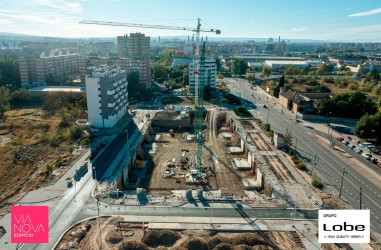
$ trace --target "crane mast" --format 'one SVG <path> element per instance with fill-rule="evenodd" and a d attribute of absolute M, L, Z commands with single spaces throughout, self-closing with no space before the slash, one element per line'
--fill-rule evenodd
<path fill-rule="evenodd" d="M 195 98 L 196 98 L 195 103 L 195 134 L 197 142 L 198 147 L 197 148 L 197 152 L 196 167 L 199 177 L 203 169 L 203 159 L 202 155 L 203 137 L 203 120 L 204 106 L 203 101 L 204 97 L 205 73 L 205 42 L 203 42 L 200 60 L 196 59 L 198 61 L 195 74 L 196 89 Z"/>
<path fill-rule="evenodd" d="M 133 27 L 144 28 L 159 29 L 178 30 L 191 31 L 196 33 L 195 55 L 194 57 L 195 69 L 194 73 L 195 79 L 195 125 L 194 123 L 195 130 L 195 134 L 198 146 L 197 151 L 196 167 L 198 175 L 200 176 L 203 169 L 202 147 L 203 145 L 203 120 L 204 106 L 203 101 L 204 97 L 205 73 L 206 75 L 205 66 L 205 42 L 203 42 L 201 53 L 200 57 L 200 32 L 212 32 L 218 35 L 221 34 L 221 31 L 217 29 L 208 29 L 210 30 L 201 29 L 201 20 L 199 17 L 198 20 L 196 29 L 192 28 L 172 26 L 155 25 L 143 24 L 129 23 L 119 22 L 99 21 L 93 20 L 83 20 L 79 22 L 82 24 L 92 24 L 96 25 L 117 26 Z"/>

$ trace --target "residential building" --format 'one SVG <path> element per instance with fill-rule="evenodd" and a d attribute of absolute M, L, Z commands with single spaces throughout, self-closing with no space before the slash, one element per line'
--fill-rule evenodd
<path fill-rule="evenodd" d="M 205 80 L 204 84 L 207 85 L 209 84 L 213 89 L 216 88 L 216 80 L 217 68 L 216 64 L 215 59 L 211 58 L 206 58 L 205 61 L 205 76 Z M 193 62 L 189 64 L 189 88 L 190 90 L 194 90 L 196 86 L 195 77 L 196 66 L 196 62 L 194 59 Z"/>
<path fill-rule="evenodd" d="M 172 63 L 172 67 L 176 69 L 181 65 L 187 65 L 187 66 L 194 61 L 193 60 L 193 59 L 189 57 L 173 57 Z"/>
<path fill-rule="evenodd" d="M 98 65 L 110 65 L 117 64 L 120 68 L 122 70 L 128 71 L 126 72 L 129 73 L 133 70 L 132 63 L 132 59 L 130 58 L 110 57 L 81 57 L 80 62 L 79 70 L 80 72 L 81 80 L 84 84 L 85 80 L 85 77 L 87 72 L 87 68 Z"/>
<path fill-rule="evenodd" d="M 292 108 L 292 112 L 295 114 L 306 112 L 313 112 L 314 108 L 314 101 L 304 96 L 297 93 L 296 93 L 293 99 Z"/>
<path fill-rule="evenodd" d="M 146 37 L 143 33 L 131 33 L 129 37 L 126 33 L 126 35 L 117 37 L 118 48 L 119 58 L 131 58 L 131 65 L 133 70 L 137 70 L 139 73 L 139 83 L 145 85 L 151 81 L 151 77 L 150 72 L 151 74 L 150 61 L 150 37 Z"/>
<path fill-rule="evenodd" d="M 281 104 L 283 108 L 287 109 L 291 109 L 292 107 L 292 102 L 294 98 L 295 92 L 291 91 L 292 90 L 288 90 L 284 92 L 280 92 L 278 100 L 280 104 Z"/>
<path fill-rule="evenodd" d="M 92 67 L 88 68 L 86 76 L 86 91 L 88 111 L 88 119 L 90 125 L 96 128 L 113 128 L 117 123 L 128 111 L 127 71 L 121 69 L 115 64 L 113 65 L 101 65 L 97 67 Z"/>
<path fill-rule="evenodd" d="M 72 53 L 69 51 L 51 51 L 50 54 L 41 53 L 40 55 L 31 53 L 19 58 L 19 65 L 21 81 L 23 86 L 27 86 L 33 83 L 39 83 L 54 82 L 61 83 L 66 81 L 69 76 L 75 76 L 79 75 L 79 55 L 76 53 Z"/>
<path fill-rule="evenodd" d="M 313 112 L 315 106 L 322 100 L 327 99 L 331 97 L 330 93 L 299 93 L 288 90 L 286 91 L 282 92 L 279 95 L 278 101 L 283 107 L 284 108 L 291 110 L 294 114 L 298 114 L 298 112 Z"/>

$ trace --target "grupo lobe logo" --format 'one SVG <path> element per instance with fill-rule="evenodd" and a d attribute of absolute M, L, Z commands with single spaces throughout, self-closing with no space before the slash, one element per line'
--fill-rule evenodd
<path fill-rule="evenodd" d="M 319 219 L 318 223 L 319 231 L 319 243 L 370 243 L 370 210 L 319 210 Z"/>
<path fill-rule="evenodd" d="M 49 239 L 49 231 L 48 224 L 49 219 L 48 214 L 49 209 L 48 206 L 11 206 L 11 243 L 48 243 Z"/>

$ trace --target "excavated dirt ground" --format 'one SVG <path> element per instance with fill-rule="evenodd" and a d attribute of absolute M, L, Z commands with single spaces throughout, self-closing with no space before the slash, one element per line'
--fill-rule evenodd
<path fill-rule="evenodd" d="M 185 157 L 190 160 L 197 155 L 197 144 L 194 142 L 189 142 L 185 139 L 184 134 L 176 133 L 174 138 L 167 133 L 159 133 L 157 137 L 157 145 L 156 154 L 154 158 L 155 165 L 149 185 L 147 189 L 150 194 L 171 194 L 171 190 L 182 190 L 200 188 L 205 190 L 218 189 L 222 191 L 222 195 L 230 195 L 245 196 L 244 189 L 240 178 L 250 178 L 254 176 L 251 171 L 242 171 L 234 170 L 234 173 L 223 164 L 224 163 L 233 168 L 232 158 L 247 158 L 246 154 L 231 155 L 227 154 L 227 147 L 234 146 L 240 146 L 240 141 L 237 135 L 233 135 L 233 138 L 229 140 L 224 139 L 222 135 L 218 132 L 221 127 L 228 125 L 225 120 L 226 114 L 215 111 L 209 111 L 207 115 L 204 124 L 208 126 L 204 131 L 205 144 L 221 161 L 214 159 L 209 151 L 203 148 L 203 155 L 204 165 L 207 169 L 208 179 L 209 181 L 207 185 L 194 185 L 185 183 L 184 174 L 189 173 L 189 169 L 183 170 L 181 162 L 181 158 L 182 150 L 186 150 Z M 165 178 L 161 175 L 165 173 L 168 161 L 170 162 L 175 158 L 175 166 L 174 171 L 177 176 Z"/>
<path fill-rule="evenodd" d="M 280 231 L 274 232 L 261 232 L 233 233 L 226 232 L 222 233 L 218 233 L 214 231 L 198 230 L 185 230 L 181 231 L 161 230 L 148 230 L 146 224 L 143 230 L 143 224 L 136 224 L 126 223 L 118 224 L 118 221 L 122 221 L 122 218 L 112 217 L 114 218 L 101 218 L 100 226 L 97 219 L 83 222 L 71 229 L 66 233 L 56 249 L 59 250 L 74 249 L 93 250 L 102 248 L 104 250 L 129 249 L 131 242 L 137 242 L 143 247 L 134 249 L 185 249 L 189 250 L 226 249 L 275 249 L 284 250 L 295 249 L 293 250 L 305 249 L 299 237 L 296 232 L 284 232 Z M 166 244 L 162 243 L 163 236 L 158 238 L 156 236 L 166 234 L 166 242 L 174 242 Z M 222 245 L 230 246 L 230 248 L 222 248 Z M 99 235 L 99 225 L 101 229 L 101 235 Z M 175 235 L 179 235 L 177 241 Z M 326 248 L 330 250 L 336 248 Z M 124 248 L 120 247 L 124 244 Z"/>

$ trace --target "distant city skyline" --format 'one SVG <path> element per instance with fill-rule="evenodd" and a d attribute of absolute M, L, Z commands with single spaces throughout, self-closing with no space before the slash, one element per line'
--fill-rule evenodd
<path fill-rule="evenodd" d="M 79 38 L 102 37 L 114 37 L 128 33 L 140 32 L 152 37 L 165 36 L 191 36 L 192 32 L 180 31 L 88 25 L 78 23 L 82 20 L 86 19 L 119 22 L 125 22 L 166 25 L 185 27 L 195 27 L 198 17 L 202 19 L 202 28 L 208 29 L 213 28 L 222 30 L 221 37 L 234 38 L 267 38 L 272 37 L 276 40 L 280 35 L 282 39 L 305 39 L 339 41 L 360 41 L 381 42 L 381 2 L 376 1 L 332 0 L 309 1 L 301 0 L 286 1 L 282 0 L 264 1 L 243 0 L 239 1 L 222 0 L 218 1 L 204 0 L 205 1 L 195 0 L 191 2 L 185 2 L 165 0 L 142 0 L 138 1 L 122 0 L 78 0 L 74 1 L 66 0 L 13 0 L 15 1 L 0 2 L 0 32 L 8 32 L 20 34 L 55 37 Z M 210 33 L 204 33 L 209 37 L 217 37 L 217 35 Z"/>

